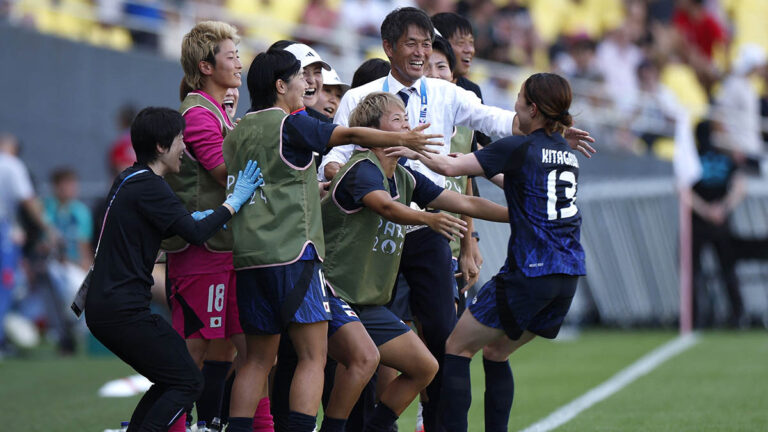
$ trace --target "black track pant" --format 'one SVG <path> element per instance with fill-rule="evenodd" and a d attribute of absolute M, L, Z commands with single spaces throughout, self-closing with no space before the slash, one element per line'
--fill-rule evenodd
<path fill-rule="evenodd" d="M 94 336 L 111 351 L 139 373 L 149 379 L 153 384 L 139 402 L 130 420 L 129 431 L 166 431 L 178 418 L 199 397 L 203 387 L 203 376 L 191 357 L 184 341 L 165 319 L 157 315 L 148 315 L 139 320 L 122 325 L 101 326 L 89 324 L 89 328 Z"/>

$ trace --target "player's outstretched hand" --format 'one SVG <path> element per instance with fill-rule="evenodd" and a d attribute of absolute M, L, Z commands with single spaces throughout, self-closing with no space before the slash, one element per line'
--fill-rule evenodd
<path fill-rule="evenodd" d="M 398 146 L 400 147 L 395 147 L 385 148 L 383 151 L 386 156 L 403 157 L 410 159 L 415 159 L 415 160 L 419 158 L 419 153 L 406 147 Z"/>
<path fill-rule="evenodd" d="M 590 155 L 597 152 L 590 144 L 595 142 L 595 139 L 586 131 L 571 127 L 565 131 L 564 137 L 571 148 L 580 152 L 588 158 L 593 157 Z"/>
<path fill-rule="evenodd" d="M 453 240 L 454 236 L 461 238 L 465 235 L 463 233 L 467 231 L 466 222 L 462 220 L 445 213 L 425 213 L 430 215 L 427 224 L 430 228 L 444 236 L 450 240 Z"/>
<path fill-rule="evenodd" d="M 249 160 L 244 170 L 239 171 L 237 180 L 234 186 L 233 193 L 229 196 L 225 202 L 233 207 L 235 212 L 239 211 L 240 207 L 251 197 L 256 189 L 263 184 L 264 181 L 261 175 L 261 171 L 258 167 L 257 162 L 253 160 Z"/>
<path fill-rule="evenodd" d="M 199 221 L 205 218 L 214 212 L 213 211 L 212 209 L 207 209 L 209 210 L 199 211 L 192 212 L 191 215 L 195 221 Z"/>
<path fill-rule="evenodd" d="M 437 154 L 439 151 L 426 147 L 427 145 L 440 146 L 444 145 L 442 141 L 430 141 L 433 139 L 442 138 L 443 134 L 424 134 L 422 131 L 429 127 L 429 123 L 418 126 L 410 131 L 401 133 L 402 138 L 400 140 L 399 144 L 415 151 L 429 158 L 429 153 Z"/>

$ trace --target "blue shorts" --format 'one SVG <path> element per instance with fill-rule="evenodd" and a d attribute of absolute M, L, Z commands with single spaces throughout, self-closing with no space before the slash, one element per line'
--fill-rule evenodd
<path fill-rule="evenodd" d="M 351 322 L 359 322 L 360 320 L 354 310 L 343 300 L 330 294 L 329 299 L 331 314 L 331 319 L 328 328 L 328 338 L 332 337 L 338 329 L 339 329 L 344 325 Z"/>
<path fill-rule="evenodd" d="M 356 311 L 359 318 L 369 335 L 376 345 L 380 346 L 389 341 L 412 330 L 390 310 L 385 306 L 354 306 L 354 310 Z"/>
<path fill-rule="evenodd" d="M 331 320 L 331 308 L 321 274 L 323 265 L 317 260 L 300 260 L 295 263 L 281 266 L 241 270 L 236 271 L 237 285 L 237 300 L 240 322 L 245 334 L 280 334 L 291 322 L 305 324 Z"/>
<path fill-rule="evenodd" d="M 545 338 L 555 338 L 570 307 L 577 286 L 578 276 L 558 274 L 532 278 L 526 277 L 518 268 L 506 273 L 499 273 L 483 286 L 468 308 L 473 317 L 486 326 L 504 330 L 508 337 L 513 340 L 519 339 L 524 329 Z"/>

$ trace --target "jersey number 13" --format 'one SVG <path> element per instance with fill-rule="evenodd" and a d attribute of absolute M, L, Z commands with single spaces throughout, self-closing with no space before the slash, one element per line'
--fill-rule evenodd
<path fill-rule="evenodd" d="M 575 215 L 579 211 L 575 205 L 576 189 L 576 178 L 574 173 L 570 171 L 560 171 L 558 176 L 558 170 L 553 170 L 548 174 L 547 181 L 547 208 L 548 220 L 553 220 L 561 218 L 569 218 Z M 565 198 L 565 205 L 557 210 L 558 195 Z"/>

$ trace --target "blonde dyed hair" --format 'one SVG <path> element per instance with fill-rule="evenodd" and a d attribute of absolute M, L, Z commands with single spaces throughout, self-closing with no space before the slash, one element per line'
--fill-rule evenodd
<path fill-rule="evenodd" d="M 219 50 L 219 44 L 226 39 L 230 39 L 237 45 L 240 40 L 235 27 L 227 23 L 219 21 L 204 21 L 199 23 L 186 34 L 183 39 L 181 53 L 181 63 L 184 73 L 184 80 L 186 84 L 194 90 L 203 88 L 205 76 L 200 72 L 199 63 L 203 61 L 213 62 L 215 56 Z"/>
<path fill-rule="evenodd" d="M 385 92 L 374 92 L 369 94 L 362 100 L 358 104 L 350 113 L 349 122 L 349 127 L 368 127 L 379 128 L 381 118 L 392 104 L 405 111 L 405 107 L 401 99 L 393 94 Z"/>

